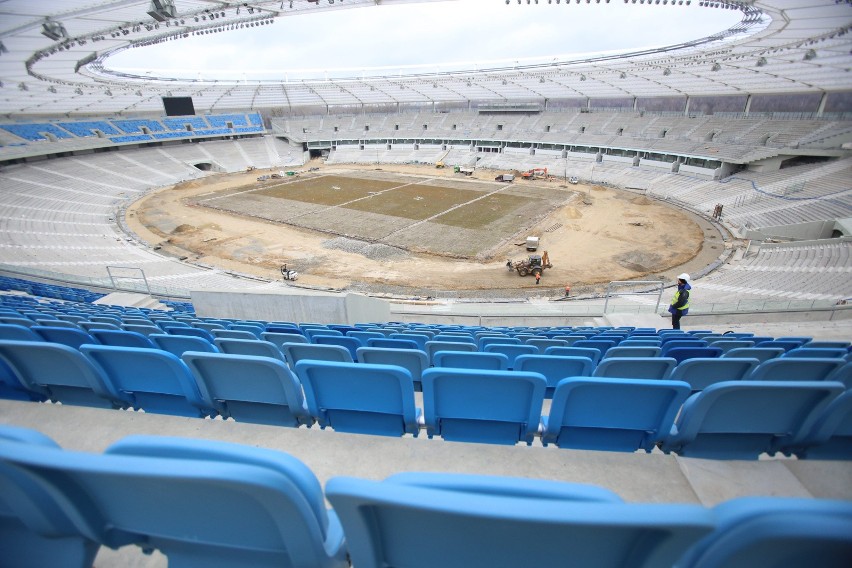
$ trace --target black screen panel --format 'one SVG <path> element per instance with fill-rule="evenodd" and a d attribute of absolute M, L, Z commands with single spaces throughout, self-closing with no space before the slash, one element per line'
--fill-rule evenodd
<path fill-rule="evenodd" d="M 192 97 L 162 97 L 163 104 L 165 109 L 166 116 L 183 116 L 194 115 L 195 113 Z"/>

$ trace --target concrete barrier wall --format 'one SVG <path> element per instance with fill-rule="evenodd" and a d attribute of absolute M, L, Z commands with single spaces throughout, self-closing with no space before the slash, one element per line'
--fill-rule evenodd
<path fill-rule="evenodd" d="M 338 294 L 308 291 L 289 292 L 203 291 L 193 291 L 190 295 L 198 316 L 203 317 L 250 319 L 269 321 L 287 321 L 298 322 L 352 324 L 361 322 L 382 321 L 390 321 L 390 306 L 386 301 L 355 294 Z"/>

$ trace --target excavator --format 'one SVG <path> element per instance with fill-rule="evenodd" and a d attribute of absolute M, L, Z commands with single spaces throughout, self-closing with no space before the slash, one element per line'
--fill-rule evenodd
<path fill-rule="evenodd" d="M 547 250 L 540 255 L 529 255 L 528 258 L 516 261 L 508 260 L 506 265 L 509 271 L 517 271 L 520 276 L 535 275 L 541 275 L 546 268 L 552 268 Z"/>
<path fill-rule="evenodd" d="M 547 168 L 533 168 L 521 174 L 522 179 L 528 180 L 535 179 L 546 179 L 548 176 L 548 172 Z"/>

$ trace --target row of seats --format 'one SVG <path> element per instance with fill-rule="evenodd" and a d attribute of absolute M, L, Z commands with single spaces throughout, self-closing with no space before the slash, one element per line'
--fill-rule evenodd
<path fill-rule="evenodd" d="M 716 505 L 625 503 L 617 494 L 600 487 L 571 483 L 495 476 L 404 472 L 379 481 L 333 476 L 323 489 L 312 471 L 296 458 L 282 452 L 222 442 L 151 436 L 129 436 L 113 444 L 101 454 L 66 451 L 38 431 L 0 425 L 0 543 L 4 564 L 26 568 L 48 566 L 91 567 L 101 546 L 117 549 L 128 544 L 165 554 L 171 568 L 231 566 L 317 568 L 410 566 L 415 567 L 525 566 L 668 567 L 690 568 L 776 566 L 847 567 L 852 561 L 852 503 L 832 500 L 770 497 L 738 498 Z"/>
<path fill-rule="evenodd" d="M 31 295 L 84 303 L 92 302 L 103 297 L 105 294 L 93 292 L 84 289 L 67 286 L 45 284 L 17 278 L 5 276 L 0 276 L 0 290 L 24 292 Z"/>
<path fill-rule="evenodd" d="M 12 373 L 2 382 L 20 398 L 105 408 L 128 408 L 184 416 L 231 418 L 240 421 L 296 427 L 315 423 L 342 432 L 391 436 L 418 435 L 420 429 L 446 440 L 503 444 L 532 443 L 537 435 L 545 445 L 615 451 L 651 451 L 656 447 L 682 455 L 726 459 L 756 459 L 760 454 L 780 452 L 813 458 L 852 459 L 852 391 L 835 381 L 721 381 L 695 394 L 686 381 L 566 376 L 556 383 L 548 416 L 542 416 L 548 379 L 539 372 L 432 367 L 421 371 L 423 409 L 417 408 L 413 378 L 408 369 L 397 365 L 302 359 L 291 370 L 284 361 L 271 357 L 188 351 L 179 357 L 163 350 L 83 344 L 79 350 L 51 342 L 0 340 L 0 359 Z"/>

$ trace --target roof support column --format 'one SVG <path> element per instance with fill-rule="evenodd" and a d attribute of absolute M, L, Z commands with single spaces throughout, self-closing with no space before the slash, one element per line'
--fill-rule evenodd
<path fill-rule="evenodd" d="M 744 113 L 747 117 L 749 115 L 751 103 L 752 101 L 752 96 L 750 93 L 749 95 L 747 95 L 746 105 L 745 106 Z"/>
<path fill-rule="evenodd" d="M 827 92 L 823 92 L 818 106 L 817 112 L 817 116 L 819 117 L 823 116 L 824 110 L 826 105 L 828 94 Z"/>
<path fill-rule="evenodd" d="M 633 97 L 633 104 L 632 106 L 634 111 L 636 111 L 638 107 L 638 99 L 637 97 Z"/>
<path fill-rule="evenodd" d="M 689 108 L 691 100 L 690 96 L 688 94 L 686 97 L 686 101 L 684 113 L 684 116 L 688 117 L 689 115 Z"/>

